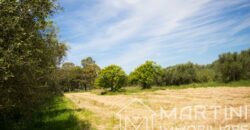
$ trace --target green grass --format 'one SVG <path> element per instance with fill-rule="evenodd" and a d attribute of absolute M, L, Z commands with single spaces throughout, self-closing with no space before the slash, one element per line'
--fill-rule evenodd
<path fill-rule="evenodd" d="M 194 88 L 198 88 L 215 87 L 242 87 L 240 86 L 250 87 L 250 80 L 239 80 L 241 81 L 236 81 L 227 83 L 215 82 L 199 83 L 195 83 L 183 85 L 178 85 L 160 86 L 153 86 L 149 89 L 141 89 L 141 87 L 139 86 L 131 86 L 125 87 L 121 89 L 120 90 L 115 92 L 107 91 L 100 89 L 96 89 L 91 91 L 92 93 L 100 95 L 113 95 L 122 94 L 127 95 L 135 93 L 147 92 L 151 92 L 159 90 L 174 89 L 181 89 Z"/>
<path fill-rule="evenodd" d="M 29 129 L 36 130 L 83 130 L 81 129 L 87 130 L 91 128 L 91 127 L 90 123 L 86 120 L 80 120 L 78 113 L 80 112 L 84 112 L 87 113 L 87 110 L 81 109 L 75 109 L 75 107 L 73 103 L 68 99 L 62 96 L 60 97 L 54 97 L 52 101 L 46 104 L 35 114 L 34 119 L 35 119 Z"/>
<path fill-rule="evenodd" d="M 165 86 L 169 89 L 178 89 L 193 88 L 208 87 L 239 87 L 246 86 L 246 87 L 250 86 L 250 80 L 241 80 L 239 81 L 235 81 L 227 83 L 218 82 L 214 82 L 200 83 L 194 83 L 185 85 L 173 86 L 175 85 L 171 86 Z"/>
<path fill-rule="evenodd" d="M 87 122 L 92 122 L 99 123 L 99 118 L 96 118 L 93 112 L 90 111 L 85 109 L 77 109 L 76 113 L 75 113 L 77 118 L 82 121 Z M 81 130 L 87 130 L 91 129 L 92 130 L 96 130 L 93 126 L 89 127 L 86 127 L 85 123 L 82 123 L 78 126 L 80 126 Z"/>
<path fill-rule="evenodd" d="M 57 96 L 52 98 L 49 100 L 33 113 L 32 119 L 23 121 L 20 123 L 10 122 L 7 127 L 3 128 L 5 129 L 14 130 L 87 130 L 92 129 L 92 127 L 88 121 L 86 120 L 81 119 L 80 116 L 85 116 L 89 113 L 87 110 L 81 109 L 77 109 L 74 105 L 70 100 L 63 96 Z M 81 113 L 86 113 L 82 115 L 78 114 Z"/>

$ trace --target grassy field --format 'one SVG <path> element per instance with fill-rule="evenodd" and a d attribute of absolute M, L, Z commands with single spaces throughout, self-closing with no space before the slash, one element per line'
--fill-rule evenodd
<path fill-rule="evenodd" d="M 11 127 L 5 127 L 1 126 L 0 128 L 7 129 L 12 129 L 51 130 L 107 130 L 120 129 L 120 120 L 117 112 L 131 102 L 135 100 L 141 101 L 130 107 L 127 115 L 131 116 L 135 114 L 145 115 L 144 108 L 141 108 L 139 104 L 141 102 L 157 113 L 155 120 L 154 129 L 161 129 L 162 125 L 169 127 L 179 127 L 195 123 L 195 124 L 199 124 L 211 126 L 217 129 L 220 125 L 233 124 L 246 124 L 250 127 L 250 119 L 243 119 L 235 118 L 232 120 L 223 120 L 223 116 L 220 115 L 218 119 L 211 119 L 211 116 L 205 120 L 172 120 L 166 119 L 162 121 L 160 114 L 161 108 L 167 112 L 170 112 L 175 107 L 180 110 L 182 108 L 186 106 L 205 105 L 205 106 L 218 105 L 225 107 L 230 107 L 237 108 L 245 104 L 250 105 L 250 81 L 237 81 L 239 82 L 223 83 L 216 83 L 194 84 L 175 86 L 166 86 L 160 87 L 154 86 L 150 89 L 142 89 L 138 86 L 127 87 L 117 92 L 106 92 L 100 89 L 96 89 L 89 92 L 77 92 L 65 93 L 65 96 L 58 96 L 54 97 L 38 109 L 33 116 L 32 120 L 16 124 L 13 122 Z M 133 119 L 134 123 L 139 123 L 143 120 L 137 119 Z M 130 124 L 128 129 L 133 129 L 134 126 Z M 211 109 L 208 109 L 208 114 L 211 115 Z M 248 112 L 250 118 L 250 112 Z"/>
<path fill-rule="evenodd" d="M 231 125 L 246 125 L 250 128 L 250 118 L 243 119 L 236 117 L 230 120 L 225 120 L 223 114 L 220 114 L 215 120 L 212 115 L 213 112 L 209 106 L 217 105 L 218 106 L 222 106 L 221 110 L 217 110 L 222 113 L 223 113 L 224 108 L 231 107 L 236 110 L 245 105 L 250 105 L 250 87 L 210 87 L 190 88 L 190 86 L 185 87 L 180 86 L 187 89 L 166 89 L 158 90 L 161 88 L 157 88 L 148 90 L 143 90 L 138 93 L 136 87 L 129 88 L 124 92 L 119 93 L 115 93 L 104 95 L 94 94 L 99 92 L 70 93 L 66 93 L 65 96 L 69 99 L 75 103 L 77 109 L 86 109 L 91 112 L 87 117 L 83 115 L 85 114 L 80 115 L 83 120 L 88 120 L 91 125 L 96 129 L 101 130 L 111 130 L 120 128 L 120 122 L 119 117 L 117 114 L 122 108 L 128 104 L 133 101 L 139 101 L 127 109 L 131 110 L 126 112 L 127 116 L 134 117 L 134 113 L 139 117 L 139 115 L 143 115 L 148 114 L 143 107 L 141 108 L 139 104 L 142 103 L 151 109 L 156 113 L 154 128 L 156 130 L 168 127 L 182 127 L 194 124 L 198 124 L 206 126 L 210 126 L 213 128 L 219 128 L 220 126 Z M 167 118 L 163 120 L 160 113 L 162 109 L 169 114 L 173 108 L 178 108 L 176 109 L 180 111 L 183 107 L 190 106 L 197 106 L 201 105 L 206 106 L 207 116 L 206 120 L 202 119 L 194 120 L 196 119 L 187 120 L 173 119 L 167 119 Z M 136 124 L 140 124 L 143 119 L 138 118 L 136 119 L 131 118 Z M 133 130 L 134 126 L 130 123 L 131 124 L 126 127 Z M 250 117 L 249 113 L 246 114 Z"/>

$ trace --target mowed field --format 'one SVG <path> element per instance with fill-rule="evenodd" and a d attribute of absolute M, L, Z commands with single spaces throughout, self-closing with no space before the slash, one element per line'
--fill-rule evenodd
<path fill-rule="evenodd" d="M 161 90 L 150 92 L 142 92 L 125 95 L 121 94 L 111 95 L 98 95 L 90 92 L 76 93 L 66 93 L 65 96 L 71 100 L 75 105 L 76 109 L 83 109 L 89 111 L 86 115 L 86 112 L 78 116 L 83 120 L 88 120 L 95 129 L 102 130 L 110 129 L 110 130 L 123 128 L 132 129 L 136 128 L 141 129 L 152 128 L 156 130 L 163 129 L 195 127 L 205 127 L 208 129 L 219 129 L 217 128 L 233 129 L 230 127 L 240 127 L 237 129 L 250 129 L 250 87 L 214 87 L 210 88 L 193 88 L 173 90 Z M 125 117 L 130 117 L 126 125 L 124 122 Z M 170 115 L 171 111 L 174 114 Z M 153 123 L 149 121 L 154 120 Z"/>

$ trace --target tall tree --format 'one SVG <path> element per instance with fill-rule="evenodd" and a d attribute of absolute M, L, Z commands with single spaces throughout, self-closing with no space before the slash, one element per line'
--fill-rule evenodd
<path fill-rule="evenodd" d="M 55 0 L 1 0 L 0 5 L 0 73 L 0 109 L 10 110 L 15 109 L 18 113 L 22 113 L 36 105 L 34 103 L 39 101 L 38 92 L 42 86 L 44 87 L 55 88 L 55 76 L 54 74 L 63 57 L 66 53 L 67 47 L 57 39 L 56 30 L 53 25 L 52 21 L 49 20 L 49 16 L 53 15 L 58 7 L 55 3 Z"/>
<path fill-rule="evenodd" d="M 99 73 L 101 69 L 100 68 L 91 57 L 88 57 L 86 58 L 81 61 L 83 68 L 82 78 L 84 89 L 85 87 L 85 90 L 93 88 L 95 79 L 97 78 L 98 74 Z"/>

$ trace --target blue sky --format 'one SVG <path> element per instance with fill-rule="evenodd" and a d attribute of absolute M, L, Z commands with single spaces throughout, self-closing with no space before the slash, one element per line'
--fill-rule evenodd
<path fill-rule="evenodd" d="M 230 51 L 239 51 L 250 48 L 250 0 L 59 0 L 60 5 L 65 9 L 57 14 L 52 18 L 59 29 L 59 38 L 71 47 L 64 62 L 70 61 L 78 65 L 83 58 L 90 56 L 95 60 L 97 64 L 103 67 L 113 64 L 120 65 L 127 73 L 132 71 L 137 66 L 143 63 L 147 60 L 153 60 L 164 67 L 176 64 L 183 63 L 190 61 L 200 64 L 207 64 L 218 58 L 219 54 Z"/>

